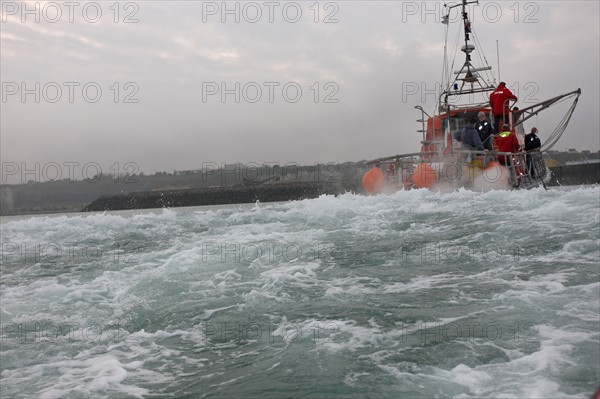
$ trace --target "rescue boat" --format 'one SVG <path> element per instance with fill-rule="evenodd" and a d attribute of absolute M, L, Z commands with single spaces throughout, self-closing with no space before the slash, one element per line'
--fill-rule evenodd
<path fill-rule="evenodd" d="M 524 123 L 550 107 L 564 101 L 572 101 L 562 120 L 558 123 L 539 151 L 526 153 L 522 151 L 514 153 L 501 152 L 495 147 L 490 151 L 465 150 L 454 137 L 466 124 L 468 120 L 476 118 L 479 112 L 484 112 L 489 123 L 494 124 L 494 117 L 488 96 L 496 89 L 498 81 L 492 72 L 492 67 L 487 64 L 486 57 L 477 57 L 483 62 L 481 67 L 474 67 L 475 44 L 476 40 L 467 11 L 467 6 L 479 2 L 463 0 L 459 3 L 445 6 L 445 13 L 442 22 L 446 27 L 442 91 L 436 103 L 436 113 L 430 115 L 420 106 L 414 106 L 420 112 L 418 132 L 422 134 L 421 152 L 388 156 L 368 161 L 368 169 L 362 179 L 364 191 L 370 194 L 422 188 L 444 191 L 452 191 L 461 187 L 478 191 L 493 189 L 527 189 L 546 185 L 550 178 L 550 172 L 544 161 L 543 153 L 552 148 L 563 134 L 574 112 L 581 94 L 581 88 L 520 109 L 508 103 L 508 115 L 502 115 L 502 119 L 508 120 L 509 130 L 523 142 L 524 134 Z M 460 29 L 464 42 L 460 50 L 465 56 L 464 65 L 457 71 L 451 71 L 447 50 L 450 12 L 459 6 L 463 23 Z"/>

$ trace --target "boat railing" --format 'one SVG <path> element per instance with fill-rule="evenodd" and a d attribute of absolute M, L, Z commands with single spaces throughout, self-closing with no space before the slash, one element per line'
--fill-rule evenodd
<path fill-rule="evenodd" d="M 369 167 L 378 166 L 385 172 L 388 181 L 401 187 L 410 188 L 411 184 L 410 176 L 414 173 L 416 167 L 427 159 L 427 163 L 434 166 L 438 174 L 445 168 L 444 173 L 452 173 L 458 169 L 462 170 L 462 166 L 483 169 L 488 168 L 492 162 L 502 165 L 508 173 L 508 183 L 514 188 L 530 188 L 543 184 L 547 176 L 547 169 L 542 154 L 538 152 L 523 152 L 513 153 L 507 152 L 456 149 L 447 154 L 432 151 L 389 156 L 373 160 L 368 162 Z"/>
<path fill-rule="evenodd" d="M 509 182 L 513 187 L 526 188 L 537 186 L 543 183 L 547 176 L 547 168 L 541 152 L 529 152 L 521 151 L 516 153 L 495 151 L 481 151 L 473 150 L 455 149 L 449 154 L 432 153 L 423 155 L 430 157 L 431 162 L 444 163 L 452 162 L 466 164 L 470 166 L 486 169 L 490 163 L 496 162 L 505 167 L 508 171 Z"/>

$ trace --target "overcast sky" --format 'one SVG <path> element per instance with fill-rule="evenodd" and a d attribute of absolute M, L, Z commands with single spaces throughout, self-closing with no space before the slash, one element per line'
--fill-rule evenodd
<path fill-rule="evenodd" d="M 416 104 L 432 113 L 443 64 L 444 25 L 440 23 L 444 2 L 355 1 L 241 2 L 224 2 L 174 1 L 48 3 L 39 1 L 39 23 L 34 2 L 2 2 L 1 47 L 1 154 L 3 166 L 10 162 L 30 168 L 52 162 L 98 163 L 106 173 L 110 165 L 132 163 L 145 173 L 201 168 L 204 163 L 300 163 L 355 161 L 420 150 Z M 600 143 L 599 124 L 600 16 L 599 1 L 483 1 L 469 14 L 487 59 L 497 74 L 496 39 L 500 49 L 500 76 L 518 96 L 521 107 L 579 88 L 584 91 L 571 123 L 556 149 L 572 148 L 598 150 Z M 543 141 L 567 109 L 558 106 L 527 123 L 526 130 L 538 125 Z M 451 47 L 459 24 L 450 29 Z M 462 52 L 455 69 L 463 62 Z"/>

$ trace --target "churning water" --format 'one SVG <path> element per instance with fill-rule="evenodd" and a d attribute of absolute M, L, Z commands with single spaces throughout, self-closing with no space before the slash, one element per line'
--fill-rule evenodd
<path fill-rule="evenodd" d="M 2 219 L 1 366 L 0 396 L 4 398 L 161 397 L 285 398 L 298 397 L 365 398 L 442 397 L 589 398 L 600 384 L 600 249 L 600 190 L 597 186 L 549 190 L 435 193 L 419 190 L 370 197 L 351 194 L 285 203 L 6 218 Z"/>

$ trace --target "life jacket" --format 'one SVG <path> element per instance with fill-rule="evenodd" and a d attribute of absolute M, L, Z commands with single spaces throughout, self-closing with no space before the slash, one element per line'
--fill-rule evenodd
<path fill-rule="evenodd" d="M 515 153 L 519 151 L 520 146 L 517 137 L 510 131 L 504 131 L 499 133 L 494 142 L 494 146 L 497 151 L 500 152 Z M 498 155 L 498 159 L 501 163 L 506 164 L 507 162 L 505 155 Z"/>

